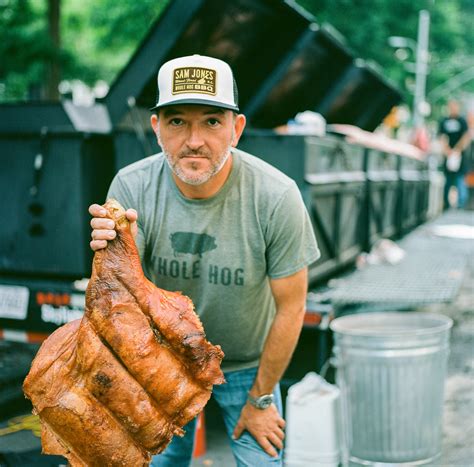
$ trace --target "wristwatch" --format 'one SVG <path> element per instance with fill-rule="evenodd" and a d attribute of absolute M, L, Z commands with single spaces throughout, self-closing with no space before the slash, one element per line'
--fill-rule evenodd
<path fill-rule="evenodd" d="M 274 399 L 274 395 L 272 394 L 265 394 L 258 397 L 253 397 L 252 395 L 248 394 L 248 400 L 250 404 L 258 409 L 263 410 L 267 408 L 272 404 Z"/>

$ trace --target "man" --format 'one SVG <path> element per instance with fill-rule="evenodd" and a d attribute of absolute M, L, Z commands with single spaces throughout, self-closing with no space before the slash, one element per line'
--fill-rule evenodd
<path fill-rule="evenodd" d="M 445 157 L 443 164 L 443 169 L 446 179 L 444 191 L 444 209 L 449 208 L 449 193 L 452 186 L 456 187 L 457 191 L 457 206 L 460 210 L 465 206 L 468 194 L 464 179 L 466 171 L 466 167 L 465 158 L 463 152 L 470 140 L 470 137 L 466 120 L 460 116 L 460 110 L 459 103 L 451 100 L 448 104 L 448 116 L 442 119 L 439 126 L 439 133 L 441 137 L 442 152 Z"/>
<path fill-rule="evenodd" d="M 225 62 L 209 57 L 195 55 L 171 60 L 163 65 L 158 74 L 159 98 L 150 121 L 163 153 L 149 157 L 121 170 L 112 182 L 108 195 L 115 198 L 128 209 L 127 215 L 133 226 L 145 273 L 160 287 L 171 290 L 180 290 L 191 298 L 203 323 L 207 339 L 214 344 L 220 344 L 225 354 L 222 366 L 227 383 L 214 388 L 213 396 L 221 409 L 234 456 L 239 466 L 280 465 L 285 426 L 278 383 L 294 350 L 302 325 L 307 284 L 307 265 L 315 261 L 319 255 L 311 225 L 298 189 L 293 181 L 260 159 L 235 149 L 245 126 L 245 115 L 238 114 L 237 91 L 231 69 Z M 187 425 L 185 438 L 175 438 L 163 454 L 154 457 L 152 466 L 189 466 L 192 454 L 195 421 Z M 89 210 L 93 217 L 92 250 L 103 248 L 115 235 L 113 222 L 102 218 L 101 206 L 92 205 Z"/>

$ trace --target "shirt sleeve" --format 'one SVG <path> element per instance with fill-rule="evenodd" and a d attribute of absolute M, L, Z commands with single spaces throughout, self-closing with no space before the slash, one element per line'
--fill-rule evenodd
<path fill-rule="evenodd" d="M 266 231 L 266 241 L 267 247 L 266 251 L 267 271 L 268 276 L 273 279 L 289 276 L 297 272 L 318 259 L 320 254 L 310 219 L 299 190 L 293 182 L 277 203 L 271 215 Z"/>
<path fill-rule="evenodd" d="M 114 198 L 121 204 L 124 209 L 134 208 L 138 214 L 138 221 L 137 219 L 138 231 L 137 236 L 135 240 L 141 260 L 143 261 L 145 249 L 145 237 L 137 201 L 132 195 L 131 191 L 124 182 L 120 176 L 120 174 L 117 174 L 112 181 L 107 194 L 107 199 Z"/>

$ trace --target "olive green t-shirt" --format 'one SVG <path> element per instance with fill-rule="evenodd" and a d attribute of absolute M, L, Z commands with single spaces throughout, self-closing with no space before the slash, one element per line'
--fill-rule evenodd
<path fill-rule="evenodd" d="M 250 154 L 234 149 L 232 170 L 226 182 L 219 192 L 210 198 L 197 200 L 184 197 L 177 187 L 165 158 L 160 154 L 146 158 L 120 170 L 114 179 L 109 190 L 108 197 L 117 199 L 125 208 L 137 209 L 139 233 L 136 239 L 145 273 L 158 287 L 173 291 L 181 291 L 192 299 L 205 329 L 206 337 L 212 344 L 220 344 L 225 354 L 222 367 L 224 371 L 257 367 L 264 343 L 275 313 L 275 305 L 268 280 L 289 276 L 318 259 L 319 253 L 310 221 L 299 191 L 294 181 L 267 163 Z"/>

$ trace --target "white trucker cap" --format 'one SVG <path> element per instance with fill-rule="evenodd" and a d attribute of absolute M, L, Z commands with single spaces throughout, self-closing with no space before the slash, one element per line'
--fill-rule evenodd
<path fill-rule="evenodd" d="M 159 109 L 166 106 L 184 104 L 195 104 L 208 105 L 238 111 L 238 96 L 236 83 L 230 66 L 223 61 L 209 56 L 194 55 L 177 58 L 164 63 L 159 70 L 157 79 L 158 85 L 158 98 L 155 106 L 151 110 Z"/>

